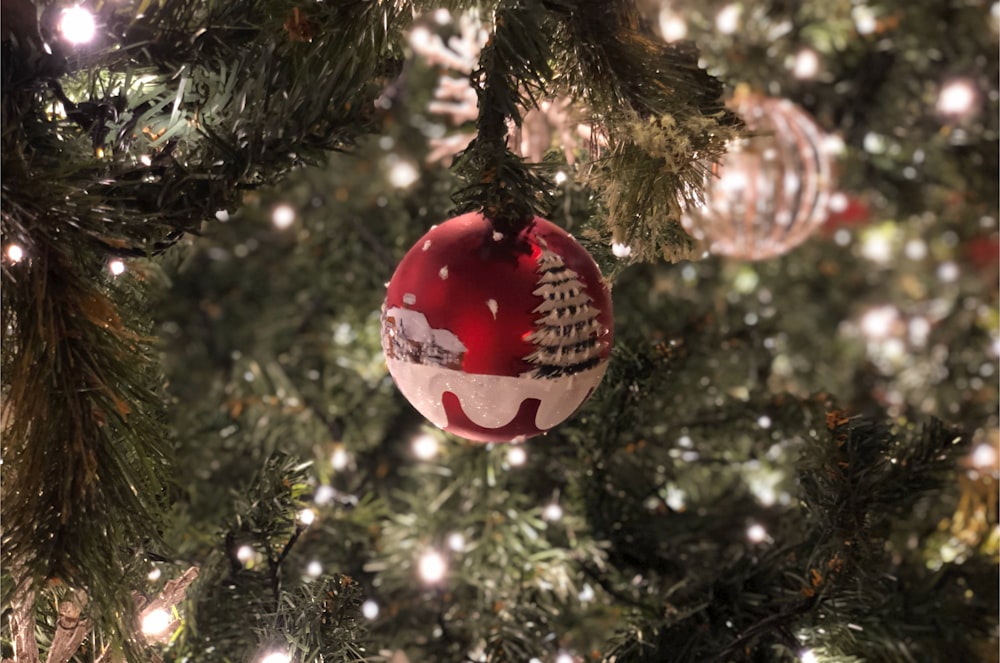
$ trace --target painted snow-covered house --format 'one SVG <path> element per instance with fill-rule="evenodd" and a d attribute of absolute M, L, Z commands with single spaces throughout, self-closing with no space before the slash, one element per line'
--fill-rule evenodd
<path fill-rule="evenodd" d="M 390 307 L 383 312 L 383 347 L 387 356 L 402 361 L 458 370 L 462 369 L 462 362 L 467 349 L 457 336 L 448 330 L 432 328 L 424 314 L 418 311 L 396 307 Z"/>

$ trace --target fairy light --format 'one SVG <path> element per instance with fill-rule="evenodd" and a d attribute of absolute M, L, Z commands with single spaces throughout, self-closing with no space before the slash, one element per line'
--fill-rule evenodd
<path fill-rule="evenodd" d="M 440 553 L 435 550 L 428 550 L 422 554 L 418 562 L 418 572 L 422 580 L 427 583 L 434 584 L 441 582 L 444 578 L 447 572 L 447 564 L 445 559 Z"/>
<path fill-rule="evenodd" d="M 874 33 L 877 28 L 877 21 L 871 8 L 863 5 L 860 5 L 853 8 L 851 12 L 857 32 L 862 35 Z"/>
<path fill-rule="evenodd" d="M 511 446 L 507 453 L 507 461 L 509 465 L 515 467 L 524 465 L 527 459 L 527 454 L 525 448 L 522 446 Z"/>
<path fill-rule="evenodd" d="M 142 155 L 141 155 L 139 159 L 142 164 L 146 166 L 150 166 L 152 163 L 152 159 L 150 155 L 144 154 Z"/>
<path fill-rule="evenodd" d="M 161 568 L 155 567 L 148 573 L 147 577 L 149 580 L 154 582 L 160 578 L 162 574 Z"/>
<path fill-rule="evenodd" d="M 237 551 L 236 556 L 239 561 L 245 565 L 249 561 L 254 557 L 254 551 L 252 547 L 248 545 L 242 545 Z"/>
<path fill-rule="evenodd" d="M 761 543 L 767 540 L 768 535 L 766 530 L 761 524 L 754 523 L 747 528 L 746 535 L 748 539 L 751 543 Z"/>
<path fill-rule="evenodd" d="M 567 652 L 563 651 L 559 652 L 555 659 L 554 663 L 574 663 L 574 659 L 572 655 Z"/>
<path fill-rule="evenodd" d="M 423 26 L 419 26 L 410 31 L 409 40 L 412 46 L 417 50 L 429 48 L 433 41 L 433 35 L 429 29 Z"/>
<path fill-rule="evenodd" d="M 411 444 L 414 455 L 419 459 L 425 461 L 430 460 L 436 457 L 439 451 L 439 443 L 435 437 L 426 433 L 422 433 L 414 438 Z"/>
<path fill-rule="evenodd" d="M 613 255 L 618 258 L 625 258 L 630 256 L 632 252 L 631 246 L 622 243 L 614 242 L 611 247 Z"/>
<path fill-rule="evenodd" d="M 820 62 L 818 54 L 814 51 L 810 49 L 802 49 L 796 55 L 793 67 L 793 75 L 799 79 L 812 79 L 819 73 Z"/>
<path fill-rule="evenodd" d="M 862 246 L 862 254 L 868 259 L 878 263 L 886 263 L 892 258 L 892 243 L 890 238 L 886 233 L 874 231 L 865 234 Z"/>
<path fill-rule="evenodd" d="M 801 652 L 799 656 L 801 663 L 818 663 L 818 659 L 812 650 L 807 649 Z"/>
<path fill-rule="evenodd" d="M 889 335 L 898 316 L 896 309 L 890 306 L 884 306 L 872 309 L 865 313 L 861 320 L 860 325 L 861 331 L 870 338 L 877 339 L 881 339 L 885 338 Z"/>
<path fill-rule="evenodd" d="M 317 560 L 313 560 L 309 562 L 306 568 L 306 574 L 311 577 L 317 577 L 321 575 L 323 571 L 322 564 Z"/>
<path fill-rule="evenodd" d="M 302 525 L 307 526 L 311 525 L 315 521 L 316 515 L 312 509 L 306 508 L 299 512 L 298 516 L 298 520 Z"/>
<path fill-rule="evenodd" d="M 937 102 L 937 109 L 941 114 L 952 116 L 967 116 L 973 108 L 976 100 L 975 88 L 966 80 L 956 80 L 945 85 L 940 91 Z"/>
<path fill-rule="evenodd" d="M 281 204 L 272 209 L 272 222 L 277 229 L 285 229 L 289 227 L 294 223 L 296 215 L 294 208 L 287 204 Z"/>
<path fill-rule="evenodd" d="M 730 4 L 725 7 L 717 14 L 715 23 L 718 31 L 723 34 L 731 34 L 735 33 L 739 26 L 739 22 L 741 9 L 739 5 L 735 4 Z"/>
<path fill-rule="evenodd" d="M 173 621 L 172 615 L 166 610 L 158 607 L 142 617 L 141 630 L 146 635 L 159 635 L 167 631 Z"/>
<path fill-rule="evenodd" d="M 318 505 L 323 505 L 332 502 L 336 495 L 336 491 L 331 486 L 325 485 L 320 485 L 316 490 L 313 496 L 313 501 Z"/>
<path fill-rule="evenodd" d="M 954 282 L 959 278 L 960 272 L 958 265 L 955 262 L 949 261 L 940 264 L 937 269 L 936 272 L 938 280 L 945 283 Z"/>
<path fill-rule="evenodd" d="M 973 467 L 980 469 L 992 469 L 996 467 L 998 457 L 996 449 L 990 443 L 981 443 L 975 447 L 970 456 L 970 461 Z"/>
<path fill-rule="evenodd" d="M 466 543 L 464 536 L 460 533 L 455 532 L 449 535 L 447 542 L 448 546 L 452 551 L 459 552 L 464 551 Z"/>
<path fill-rule="evenodd" d="M 557 521 L 561 519 L 563 515 L 563 510 L 557 502 L 553 502 L 548 504 L 543 511 L 542 516 L 546 521 Z"/>
<path fill-rule="evenodd" d="M 688 30 L 686 22 L 680 16 L 666 8 L 659 13 L 659 25 L 661 34 L 664 40 L 668 42 L 673 42 L 681 40 L 687 36 Z"/>
<path fill-rule="evenodd" d="M 364 617 L 370 620 L 376 619 L 380 611 L 378 604 L 373 599 L 369 599 L 364 601 L 361 607 L 362 613 Z"/>
<path fill-rule="evenodd" d="M 8 246 L 6 252 L 7 256 L 12 262 L 16 263 L 22 260 L 24 256 L 23 248 L 16 244 L 12 244 Z"/>
<path fill-rule="evenodd" d="M 290 663 L 291 658 L 287 652 L 269 652 L 260 659 L 259 663 Z"/>
<path fill-rule="evenodd" d="M 390 168 L 388 177 L 390 184 L 397 188 L 407 188 L 419 179 L 419 174 L 415 166 L 411 162 L 399 160 L 395 162 Z"/>
<path fill-rule="evenodd" d="M 566 173 L 562 171 L 558 171 L 554 176 L 554 181 L 557 185 L 561 185 L 567 181 L 568 177 Z"/>
<path fill-rule="evenodd" d="M 80 6 L 76 6 L 63 10 L 59 23 L 59 29 L 65 39 L 72 44 L 83 44 L 92 40 L 96 33 L 96 23 L 92 13 Z"/>
<path fill-rule="evenodd" d="M 578 600 L 584 603 L 594 600 L 595 596 L 595 592 L 590 584 L 584 584 L 581 590 L 578 595 Z"/>
<path fill-rule="evenodd" d="M 346 450 L 342 447 L 337 447 L 334 451 L 331 457 L 331 463 L 334 469 L 339 471 L 344 469 L 348 466 L 350 459 Z"/>
<path fill-rule="evenodd" d="M 109 270 L 113 275 L 118 276 L 124 273 L 126 268 L 124 262 L 120 260 L 116 259 L 109 262 Z"/>

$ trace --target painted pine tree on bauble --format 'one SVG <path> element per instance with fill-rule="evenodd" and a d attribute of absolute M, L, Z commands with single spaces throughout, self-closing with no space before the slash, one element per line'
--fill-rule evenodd
<path fill-rule="evenodd" d="M 527 338 L 538 348 L 526 357 L 527 361 L 537 366 L 531 375 L 537 378 L 552 378 L 573 375 L 594 367 L 600 363 L 605 344 L 600 338 L 603 327 L 598 319 L 600 311 L 592 305 L 592 300 L 578 274 L 567 266 L 559 255 L 544 248 L 538 261 L 539 287 L 532 292 L 544 300 L 533 311 L 542 314 L 536 321 L 536 328 Z"/>

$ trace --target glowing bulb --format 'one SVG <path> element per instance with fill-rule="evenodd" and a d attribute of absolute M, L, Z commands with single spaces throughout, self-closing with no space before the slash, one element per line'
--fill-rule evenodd
<path fill-rule="evenodd" d="M 631 247 L 625 244 L 614 242 L 616 243 L 612 243 L 612 253 L 618 258 L 625 258 L 631 255 L 632 251 Z"/>
<path fill-rule="evenodd" d="M 558 503 L 553 502 L 546 506 L 542 513 L 543 519 L 550 521 L 556 521 L 561 519 L 563 515 L 563 511 L 561 507 Z"/>
<path fill-rule="evenodd" d="M 665 8 L 660 12 L 659 19 L 659 26 L 663 39 L 668 42 L 674 42 L 684 39 L 687 35 L 687 24 L 681 17 Z"/>
<path fill-rule="evenodd" d="M 970 457 L 971 463 L 975 468 L 982 469 L 992 469 L 996 467 L 998 458 L 996 450 L 991 444 L 985 443 L 980 443 L 973 451 Z"/>
<path fill-rule="evenodd" d="M 335 470 L 343 470 L 348 466 L 350 458 L 344 447 L 337 447 L 334 451 L 331 458 L 331 464 Z"/>
<path fill-rule="evenodd" d="M 893 325 L 897 319 L 897 310 L 889 306 L 883 306 L 881 307 L 872 309 L 865 313 L 861 320 L 860 326 L 863 333 L 867 336 L 874 339 L 879 339 L 886 338 L 890 333 Z"/>
<path fill-rule="evenodd" d="M 764 527 L 755 523 L 748 527 L 746 534 L 749 541 L 753 543 L 760 543 L 765 541 L 768 535 Z"/>
<path fill-rule="evenodd" d="M 428 583 L 437 583 L 443 580 L 447 572 L 447 564 L 443 556 L 435 550 L 428 550 L 420 558 L 418 564 L 418 572 L 422 580 Z"/>
<path fill-rule="evenodd" d="M 117 276 L 123 274 L 126 268 L 124 263 L 120 260 L 112 260 L 109 264 L 109 269 L 113 275 Z"/>
<path fill-rule="evenodd" d="M 431 435 L 425 433 L 419 435 L 412 440 L 412 449 L 415 456 L 421 460 L 431 460 L 438 454 L 439 446 L 437 439 Z"/>
<path fill-rule="evenodd" d="M 332 502 L 337 492 L 330 486 L 326 485 L 321 485 L 316 490 L 313 496 L 313 501 L 318 505 L 328 504 L 328 503 Z"/>
<path fill-rule="evenodd" d="M 299 522 L 306 526 L 310 525 L 315 521 L 316 513 L 311 509 L 306 508 L 299 512 L 298 517 Z"/>
<path fill-rule="evenodd" d="M 767 429 L 772 425 L 772 421 L 770 417 L 766 415 L 763 415 L 758 418 L 758 425 L 762 428 Z"/>
<path fill-rule="evenodd" d="M 79 6 L 63 10 L 59 23 L 59 29 L 66 40 L 72 44 L 82 44 L 91 41 L 96 33 L 96 24 L 93 16 L 89 11 Z"/>
<path fill-rule="evenodd" d="M 253 547 L 246 545 L 240 547 L 237 551 L 236 555 L 238 560 L 244 564 L 253 558 L 254 554 Z"/>
<path fill-rule="evenodd" d="M 526 451 L 523 446 L 513 446 L 509 448 L 507 455 L 507 460 L 508 464 L 514 467 L 524 465 L 527 459 Z"/>
<path fill-rule="evenodd" d="M 566 182 L 568 178 L 565 172 L 559 170 L 554 177 L 554 181 L 557 185 L 562 184 Z"/>
<path fill-rule="evenodd" d="M 380 611 L 378 604 L 373 600 L 369 599 L 364 602 L 361 607 L 363 616 L 370 620 L 374 620 L 378 615 Z"/>
<path fill-rule="evenodd" d="M 18 244 L 12 244 L 8 246 L 6 253 L 8 257 L 12 262 L 16 263 L 23 259 L 24 254 L 23 250 Z"/>
<path fill-rule="evenodd" d="M 556 657 L 554 663 L 574 663 L 574 659 L 569 653 L 565 652 L 560 652 Z"/>
<path fill-rule="evenodd" d="M 390 184 L 398 188 L 405 188 L 411 185 L 419 179 L 419 174 L 415 166 L 407 161 L 397 161 L 390 167 L 389 176 Z"/>
<path fill-rule="evenodd" d="M 288 228 L 294 223 L 296 215 L 294 208 L 287 204 L 282 204 L 275 207 L 272 212 L 272 222 L 277 228 L 282 229 Z"/>
<path fill-rule="evenodd" d="M 739 5 L 735 4 L 730 4 L 725 7 L 717 14 L 715 23 L 718 31 L 723 34 L 731 34 L 735 33 L 739 26 L 739 22 L 741 9 Z"/>
<path fill-rule="evenodd" d="M 940 91 L 937 103 L 937 110 L 941 113 L 947 115 L 960 116 L 968 114 L 973 108 L 976 98 L 975 88 L 967 81 L 961 80 L 948 83 Z"/>
<path fill-rule="evenodd" d="M 904 252 L 907 258 L 911 260 L 921 260 L 927 256 L 927 244 L 921 239 L 913 239 L 908 240 L 904 248 Z"/>
<path fill-rule="evenodd" d="M 819 71 L 820 62 L 819 57 L 816 52 L 810 49 L 804 49 L 799 51 L 796 56 L 793 68 L 793 74 L 796 78 L 803 79 L 810 79 L 815 77 Z"/>
<path fill-rule="evenodd" d="M 150 166 L 152 162 L 152 160 L 150 156 L 145 154 L 142 154 L 139 159 L 142 164 L 146 166 Z"/>
<path fill-rule="evenodd" d="M 856 30 L 860 34 L 872 34 L 877 28 L 877 21 L 871 8 L 863 5 L 860 5 L 853 8 L 851 13 L 854 20 Z"/>
<path fill-rule="evenodd" d="M 954 282 L 959 278 L 960 272 L 958 265 L 954 262 L 949 261 L 940 264 L 937 269 L 937 277 L 940 282 Z"/>
<path fill-rule="evenodd" d="M 286 652 L 270 652 L 260 659 L 260 663 L 290 663 L 291 658 Z"/>
<path fill-rule="evenodd" d="M 582 602 L 586 603 L 592 601 L 595 597 L 595 593 L 593 589 L 590 584 L 584 584 L 581 590 L 578 595 L 578 599 Z"/>
<path fill-rule="evenodd" d="M 147 578 L 151 581 L 156 581 L 161 577 L 162 573 L 161 569 L 155 567 L 148 573 Z"/>
<path fill-rule="evenodd" d="M 460 552 L 464 550 L 466 542 L 463 535 L 457 532 L 449 535 L 447 542 L 450 549 L 456 552 Z"/>
<path fill-rule="evenodd" d="M 433 40 L 433 36 L 431 32 L 428 28 L 422 26 L 418 26 L 411 31 L 410 36 L 410 42 L 413 47 L 418 50 L 423 50 L 428 48 L 431 44 Z"/>
<path fill-rule="evenodd" d="M 312 560 L 307 566 L 306 570 L 306 574 L 312 577 L 317 577 L 321 575 L 323 571 L 321 563 L 317 560 Z"/>
<path fill-rule="evenodd" d="M 141 629 L 144 634 L 149 635 L 158 635 L 164 633 L 169 627 L 174 620 L 169 612 L 163 608 L 158 608 L 151 611 L 142 617 Z"/>
<path fill-rule="evenodd" d="M 872 232 L 866 234 L 863 241 L 862 252 L 865 257 L 874 262 L 881 263 L 888 262 L 892 256 L 892 244 L 890 238 L 882 233 Z"/>
<path fill-rule="evenodd" d="M 800 659 L 801 663 L 818 663 L 818 660 L 815 654 L 810 650 L 805 650 L 800 653 Z"/>

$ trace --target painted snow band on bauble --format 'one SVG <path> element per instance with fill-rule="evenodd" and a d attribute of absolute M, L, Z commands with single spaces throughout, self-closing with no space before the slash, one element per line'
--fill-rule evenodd
<path fill-rule="evenodd" d="M 589 254 L 566 232 L 538 216 L 517 236 L 506 237 L 479 214 L 466 214 L 432 228 L 403 258 L 388 287 L 382 318 L 382 343 L 388 367 L 401 392 L 421 414 L 438 426 L 463 437 L 483 441 L 505 441 L 538 435 L 567 419 L 592 394 L 605 374 L 613 336 L 610 292 Z"/>

